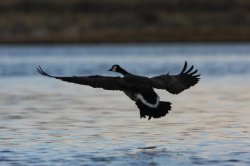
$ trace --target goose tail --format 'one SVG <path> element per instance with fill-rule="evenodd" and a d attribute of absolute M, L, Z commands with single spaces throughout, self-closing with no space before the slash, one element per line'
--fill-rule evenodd
<path fill-rule="evenodd" d="M 142 118 L 146 118 L 146 116 L 148 116 L 148 120 L 150 120 L 152 118 L 160 118 L 165 116 L 171 109 L 171 104 L 170 102 L 160 101 L 160 102 L 157 108 L 151 108 L 147 106 L 140 101 L 137 101 L 136 104 L 140 111 L 140 117 Z"/>

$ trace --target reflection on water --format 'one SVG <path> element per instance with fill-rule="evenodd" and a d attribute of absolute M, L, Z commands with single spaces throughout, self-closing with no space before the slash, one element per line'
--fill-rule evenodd
<path fill-rule="evenodd" d="M 149 121 L 139 118 L 139 113 L 135 105 L 121 92 L 112 92 L 70 84 L 42 77 L 5 78 L 0 81 L 0 127 L 1 131 L 0 138 L 0 165 L 109 165 L 200 165 L 204 164 L 211 165 L 250 165 L 250 117 L 249 107 L 250 95 L 249 78 L 244 82 L 232 76 L 227 78 L 207 79 L 202 79 L 198 85 L 180 95 L 174 95 L 168 94 L 164 91 L 157 91 L 162 100 L 172 101 L 173 110 L 164 118 Z"/>

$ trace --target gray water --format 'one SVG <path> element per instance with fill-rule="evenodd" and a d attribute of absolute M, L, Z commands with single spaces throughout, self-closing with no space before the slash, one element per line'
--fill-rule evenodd
<path fill-rule="evenodd" d="M 152 165 L 250 165 L 250 113 L 249 109 L 250 93 L 250 49 L 249 44 L 188 44 L 148 45 L 98 45 L 10 46 L 0 46 L 0 53 L 0 165 Z M 35 66 L 42 65 L 50 74 L 63 75 L 87 75 L 96 74 L 118 76 L 107 71 L 112 64 L 120 64 L 131 72 L 138 74 L 150 76 L 165 73 L 175 74 L 179 73 L 185 60 L 190 64 L 194 64 L 201 74 L 201 81 L 195 86 L 178 95 L 173 95 L 161 90 L 156 90 L 162 100 L 172 102 L 172 111 L 165 117 L 148 121 L 147 119 L 140 119 L 138 110 L 134 103 L 121 92 L 115 92 L 67 83 L 40 76 L 35 71 Z"/>

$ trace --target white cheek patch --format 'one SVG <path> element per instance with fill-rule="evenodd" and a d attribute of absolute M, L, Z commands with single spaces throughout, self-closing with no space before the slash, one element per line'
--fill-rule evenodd
<path fill-rule="evenodd" d="M 138 101 L 139 99 L 142 103 L 151 108 L 157 108 L 159 104 L 159 97 L 157 94 L 157 99 L 155 104 L 148 103 L 143 97 L 142 95 L 138 93 L 138 94 L 135 95 Z"/>
<path fill-rule="evenodd" d="M 115 65 L 112 69 L 113 72 L 116 72 L 117 67 Z"/>

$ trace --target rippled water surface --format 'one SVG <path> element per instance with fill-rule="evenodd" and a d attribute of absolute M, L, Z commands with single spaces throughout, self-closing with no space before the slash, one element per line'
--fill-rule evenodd
<path fill-rule="evenodd" d="M 102 46 L 17 46 L 1 46 L 0 51 L 0 151 L 0 165 L 143 165 L 250 165 L 250 112 L 249 108 L 250 94 L 250 52 L 249 45 L 192 45 L 178 45 Z M 111 64 L 118 63 L 134 73 L 146 75 L 154 75 L 168 72 L 177 74 L 180 70 L 185 60 L 195 65 L 200 71 L 202 75 L 201 80 L 197 85 L 179 95 L 173 95 L 161 90 L 156 90 L 161 99 L 172 102 L 172 111 L 165 118 L 148 120 L 139 118 L 139 112 L 135 104 L 121 92 L 106 91 L 68 83 L 39 76 L 35 72 L 35 66 L 41 64 L 48 72 L 60 75 L 87 74 L 117 75 L 106 72 Z"/>

